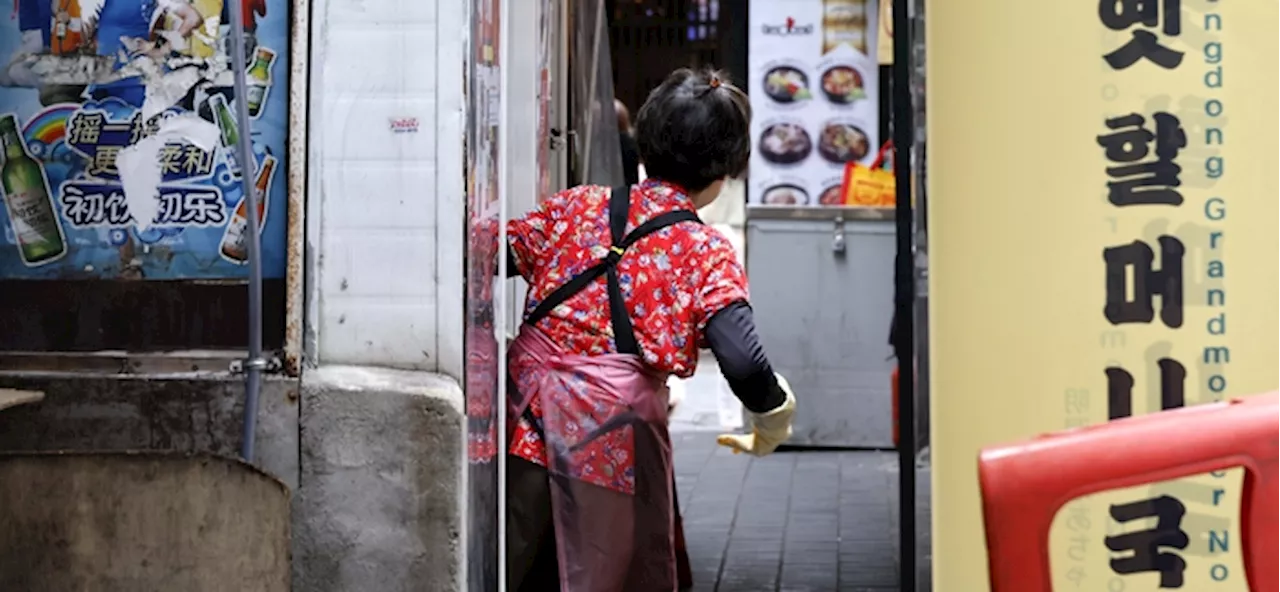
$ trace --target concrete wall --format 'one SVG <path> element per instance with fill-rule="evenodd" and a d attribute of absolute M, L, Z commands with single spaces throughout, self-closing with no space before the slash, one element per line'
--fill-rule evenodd
<path fill-rule="evenodd" d="M 456 590 L 463 588 L 465 430 L 461 387 L 464 365 L 464 66 L 468 23 L 467 2 L 312 0 L 311 9 L 306 253 L 307 282 L 301 412 L 300 483 L 294 505 L 294 589 L 312 592 Z"/>
<path fill-rule="evenodd" d="M 465 6 L 463 2 L 315 0 L 312 9 L 307 250 L 310 254 L 306 350 L 311 363 L 364 364 L 462 375 L 463 242 L 464 198 L 463 175 Z M 393 131 L 393 122 L 401 122 L 403 131 Z"/>
<path fill-rule="evenodd" d="M 168 453 L 90 454 L 0 453 L 0 589 L 13 591 L 140 590 L 196 592 L 289 592 L 290 586 L 288 493 L 284 484 L 243 463 L 226 458 Z"/>
<path fill-rule="evenodd" d="M 45 399 L 38 403 L 11 408 L 0 414 L 0 451 L 103 451 L 142 450 L 211 453 L 234 457 L 239 455 L 243 417 L 244 378 L 225 374 L 203 374 L 135 376 L 49 373 L 45 374 L 8 374 L 0 378 L 6 387 L 44 391 Z M 259 413 L 255 464 L 293 489 L 299 484 L 299 394 L 297 380 L 270 377 L 263 385 Z"/>
<path fill-rule="evenodd" d="M 455 380 L 434 373 L 333 365 L 307 369 L 301 381 L 272 377 L 264 383 L 259 418 L 256 464 L 288 485 L 293 494 L 293 590 L 308 592 L 392 592 L 426 590 L 445 592 L 462 589 L 465 446 L 462 390 Z M 237 456 L 240 443 L 244 395 L 242 377 L 219 374 L 155 376 L 64 374 L 7 374 L 0 379 L 6 387 L 45 391 L 45 400 L 0 412 L 0 451 L 170 451 Z"/>
<path fill-rule="evenodd" d="M 295 589 L 320 592 L 406 592 L 424 590 L 446 592 L 463 589 L 463 563 L 464 453 L 462 392 L 455 381 L 427 373 L 328 365 L 303 375 L 302 480 L 295 501 Z"/>

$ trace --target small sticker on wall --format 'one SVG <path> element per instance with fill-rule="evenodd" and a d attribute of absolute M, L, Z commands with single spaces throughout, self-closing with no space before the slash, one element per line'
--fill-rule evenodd
<path fill-rule="evenodd" d="M 403 117 L 401 118 L 392 118 L 389 120 L 390 130 L 394 133 L 398 134 L 407 133 L 417 133 L 420 125 L 417 117 Z"/>

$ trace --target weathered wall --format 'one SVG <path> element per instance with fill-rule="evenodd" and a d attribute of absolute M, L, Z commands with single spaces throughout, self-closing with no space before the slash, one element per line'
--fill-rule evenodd
<path fill-rule="evenodd" d="M 463 257 L 464 188 L 463 183 L 463 71 L 466 23 L 465 2 L 314 0 L 312 6 L 308 204 L 307 218 L 308 290 L 306 347 L 310 363 L 364 364 L 462 375 Z"/>
<path fill-rule="evenodd" d="M 345 366 L 324 366 L 303 374 L 302 484 L 295 498 L 295 589 L 311 592 L 402 592 L 417 591 L 448 592 L 462 589 L 464 431 L 462 393 L 456 381 L 427 373 Z"/>
<path fill-rule="evenodd" d="M 222 458 L 162 453 L 62 454 L 0 453 L 0 591 L 106 591 L 145 590 L 195 592 L 288 592 L 290 588 L 288 492 L 282 483 L 239 461 Z"/>
<path fill-rule="evenodd" d="M 0 414 L 0 451 L 90 451 L 153 450 L 187 452 L 205 452 L 235 457 L 239 454 L 243 416 L 244 388 L 243 377 L 226 374 L 179 375 L 135 377 L 131 376 L 54 373 L 46 374 L 8 374 L 1 377 L 6 387 L 45 391 L 43 402 L 9 409 Z M 293 488 L 298 485 L 299 426 L 298 382 L 291 379 L 269 378 L 263 384 L 259 412 L 255 464 Z"/>
<path fill-rule="evenodd" d="M 449 377 L 422 372 L 328 365 L 306 371 L 302 380 L 268 379 L 264 384 L 260 411 L 256 464 L 286 483 L 294 494 L 292 506 L 294 590 L 309 592 L 457 590 L 462 588 L 465 428 L 461 387 Z M 45 391 L 46 400 L 0 412 L 0 451 L 115 451 L 138 450 L 213 453 L 235 458 L 238 453 L 243 407 L 243 378 L 224 375 L 144 377 L 72 374 L 4 375 L 4 386 Z"/>
<path fill-rule="evenodd" d="M 463 154 L 467 2 L 315 0 L 311 1 L 306 249 L 306 284 L 300 485 L 295 500 L 294 589 L 307 592 L 446 591 L 461 589 L 464 443 L 462 391 L 454 377 L 463 377 L 463 285 L 465 196 Z"/>
<path fill-rule="evenodd" d="M 304 369 L 302 379 L 269 378 L 263 386 L 255 464 L 285 482 L 293 493 L 293 589 L 307 592 L 431 590 L 445 592 L 462 588 L 465 430 L 461 389 L 452 377 L 463 377 L 464 71 L 467 23 L 466 2 L 315 0 L 310 3 L 305 260 Z M 154 450 L 238 455 L 243 414 L 243 378 L 221 374 L 134 376 L 80 373 L 3 375 L 4 386 L 46 391 L 44 402 L 0 413 L 0 451 Z"/>
<path fill-rule="evenodd" d="M 294 590 L 309 592 L 456 590 L 461 588 L 464 447 L 465 433 L 461 387 L 449 377 L 420 372 L 328 365 L 305 371 L 301 387 L 296 380 L 268 379 L 264 384 L 260 410 L 256 464 L 283 481 L 295 494 L 292 506 Z M 46 400 L 0 412 L 0 451 L 114 451 L 139 450 L 213 453 L 231 457 L 238 455 L 243 407 L 243 378 L 223 375 L 144 377 L 72 374 L 4 375 L 4 386 L 45 391 Z"/>
<path fill-rule="evenodd" d="M 465 430 L 461 389 L 453 378 L 463 376 L 463 284 L 465 193 L 463 179 L 464 71 L 467 23 L 466 2 L 315 0 L 310 4 L 305 265 L 304 368 L 302 379 L 269 379 L 264 386 L 255 463 L 286 483 L 295 494 L 292 505 L 294 590 L 310 592 L 430 590 L 445 592 L 462 588 Z M 218 375 L 146 376 L 44 374 L 3 377 L 6 386 L 46 391 L 45 402 L 0 413 L 0 450 L 166 450 L 237 455 L 244 397 L 242 377 Z"/>

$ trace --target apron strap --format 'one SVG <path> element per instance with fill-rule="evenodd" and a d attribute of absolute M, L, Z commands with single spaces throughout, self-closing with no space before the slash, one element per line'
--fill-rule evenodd
<path fill-rule="evenodd" d="M 628 248 L 647 236 L 664 228 L 683 222 L 703 223 L 695 212 L 682 210 L 665 213 L 643 223 L 629 234 L 623 235 L 628 221 L 630 201 L 630 186 L 620 186 L 612 189 L 609 206 L 610 228 L 612 246 L 606 257 L 555 290 L 530 313 L 525 322 L 530 325 L 535 325 L 549 315 L 552 310 L 572 297 L 602 276 L 607 277 L 611 319 L 618 353 L 637 355 L 641 354 L 634 332 L 616 270 L 617 265 Z"/>
<path fill-rule="evenodd" d="M 610 257 L 616 255 L 616 261 L 606 267 L 607 288 L 611 323 L 613 329 L 616 351 L 621 354 L 639 355 L 640 351 L 629 316 L 616 268 L 616 264 L 627 248 L 625 232 L 629 216 L 630 202 L 630 186 L 618 186 L 611 190 L 608 214 L 611 237 Z"/>

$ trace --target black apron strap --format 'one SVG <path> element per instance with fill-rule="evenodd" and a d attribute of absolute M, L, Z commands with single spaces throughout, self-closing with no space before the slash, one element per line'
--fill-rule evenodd
<path fill-rule="evenodd" d="M 622 246 L 622 242 L 625 238 L 626 228 L 629 219 L 630 197 L 630 186 L 618 186 L 611 189 L 609 206 L 608 210 L 611 239 L 611 244 L 615 246 Z"/>
<path fill-rule="evenodd" d="M 634 334 L 634 330 L 620 285 L 616 264 L 608 266 L 606 274 L 611 324 L 613 329 L 616 352 L 623 354 L 640 355 L 639 346 Z M 617 256 L 619 261 L 626 248 L 625 234 L 630 208 L 630 187 L 613 187 L 611 192 L 609 210 L 611 241 L 610 256 Z"/>
<path fill-rule="evenodd" d="M 612 188 L 609 207 L 610 229 L 612 246 L 606 257 L 551 293 L 530 313 L 525 322 L 533 326 L 546 317 L 550 312 L 602 276 L 606 276 L 610 303 L 610 315 L 615 337 L 615 345 L 618 353 L 637 355 L 641 354 L 615 268 L 627 249 L 645 237 L 666 227 L 686 221 L 702 223 L 694 211 L 682 210 L 665 213 L 643 223 L 629 234 L 624 235 L 629 216 L 630 196 L 630 186 Z"/>

